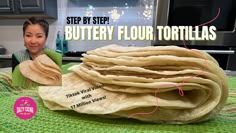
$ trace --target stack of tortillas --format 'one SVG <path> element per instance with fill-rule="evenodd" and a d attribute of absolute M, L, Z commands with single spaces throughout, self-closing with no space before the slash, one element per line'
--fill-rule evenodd
<path fill-rule="evenodd" d="M 216 115 L 223 107 L 227 99 L 228 93 L 228 88 L 226 75 L 215 60 L 207 53 L 197 50 L 191 50 L 174 46 L 140 47 L 124 47 L 116 45 L 110 45 L 90 51 L 83 55 L 82 63 L 71 67 L 72 73 L 63 76 L 63 87 L 40 87 L 39 94 L 48 108 L 54 110 L 67 110 L 71 109 L 81 113 L 93 114 L 110 116 L 135 118 L 140 120 L 161 123 L 180 124 L 204 121 Z"/>
<path fill-rule="evenodd" d="M 61 70 L 59 66 L 46 55 L 44 53 L 33 60 L 26 60 L 19 64 L 19 68 L 22 75 L 27 78 L 33 81 L 42 85 L 56 86 L 61 85 L 62 81 L 61 82 L 62 77 L 61 74 Z"/>

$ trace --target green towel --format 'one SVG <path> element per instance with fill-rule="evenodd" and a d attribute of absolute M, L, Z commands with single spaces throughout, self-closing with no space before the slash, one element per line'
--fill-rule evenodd
<path fill-rule="evenodd" d="M 12 110 L 13 110 L 13 105 L 15 101 L 19 96 L 0 98 L 1 103 L 0 106 L 0 132 L 2 131 L 5 133 L 17 132 L 18 133 L 25 132 L 25 133 L 29 132 L 52 133 L 50 132 L 63 133 L 111 133 L 109 132 L 116 133 L 231 133 L 235 132 L 236 126 L 236 119 L 231 117 L 226 116 L 221 114 L 217 115 L 215 118 L 203 123 L 186 125 L 167 125 L 148 123 L 126 118 L 110 119 L 97 116 L 93 115 L 80 114 L 73 111 L 56 111 L 48 110 L 43 104 L 41 100 L 37 97 L 33 97 L 36 101 L 38 109 L 35 117 L 29 120 L 22 120 L 16 117 Z"/>
<path fill-rule="evenodd" d="M 50 57 L 60 68 L 62 65 L 62 55 L 58 53 L 57 53 L 53 50 L 49 49 L 45 49 L 44 52 L 48 57 Z"/>

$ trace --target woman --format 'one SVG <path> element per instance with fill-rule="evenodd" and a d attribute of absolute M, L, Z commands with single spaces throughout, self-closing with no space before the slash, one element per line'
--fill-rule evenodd
<path fill-rule="evenodd" d="M 19 64 L 24 61 L 29 60 L 33 60 L 39 56 L 43 54 L 45 54 L 49 57 L 60 67 L 61 65 L 61 58 L 62 58 L 61 54 L 57 53 L 54 51 L 44 47 L 48 36 L 49 29 L 49 25 L 47 21 L 46 20 L 34 17 L 32 17 L 30 18 L 24 22 L 23 27 L 23 32 L 24 44 L 26 48 L 27 49 L 23 50 L 17 52 L 12 55 L 12 61 L 13 81 L 13 85 L 20 86 L 28 86 L 35 85 L 35 83 L 30 82 L 20 73 L 19 68 Z"/>

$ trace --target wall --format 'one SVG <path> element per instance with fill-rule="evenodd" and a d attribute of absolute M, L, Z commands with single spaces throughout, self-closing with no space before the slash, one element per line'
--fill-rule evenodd
<path fill-rule="evenodd" d="M 125 46 L 135 45 L 136 46 L 147 46 L 151 45 L 151 41 L 140 41 L 136 40 L 132 41 L 118 40 L 117 37 L 117 26 L 130 26 L 128 27 L 135 26 L 152 26 L 153 24 L 153 8 L 154 0 L 125 0 L 113 1 L 101 0 L 98 2 L 91 0 L 86 1 L 82 0 L 72 0 L 68 2 L 67 15 L 70 16 L 87 16 L 91 17 L 102 16 L 109 17 L 109 24 L 105 24 L 105 26 L 115 26 L 114 37 L 112 41 L 92 41 L 74 40 L 69 42 L 69 50 L 80 51 L 90 50 L 99 47 L 106 45 L 113 44 L 117 44 Z M 79 24 L 76 26 L 80 26 L 84 24 Z"/>

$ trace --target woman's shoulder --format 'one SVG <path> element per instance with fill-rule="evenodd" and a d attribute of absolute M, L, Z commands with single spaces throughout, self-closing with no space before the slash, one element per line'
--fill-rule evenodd
<path fill-rule="evenodd" d="M 44 51 L 44 53 L 48 56 L 59 66 L 61 66 L 62 62 L 62 54 L 58 53 L 55 51 L 51 49 L 47 48 L 45 48 Z"/>
<path fill-rule="evenodd" d="M 59 53 L 54 50 L 49 48 L 45 48 L 44 50 L 45 54 L 54 54 L 56 56 L 61 56 L 63 55 Z"/>
<path fill-rule="evenodd" d="M 12 54 L 17 55 L 23 55 L 21 54 L 25 55 L 23 54 L 28 54 L 28 51 L 26 49 L 20 50 Z"/>

